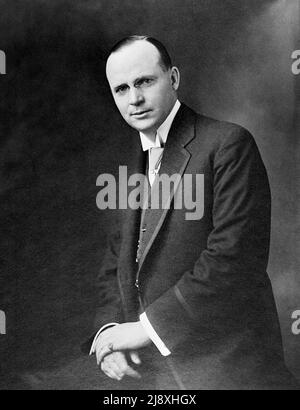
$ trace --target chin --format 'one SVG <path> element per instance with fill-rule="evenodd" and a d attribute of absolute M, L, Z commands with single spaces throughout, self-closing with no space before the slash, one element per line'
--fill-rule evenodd
<path fill-rule="evenodd" d="M 139 121 L 127 123 L 133 128 L 140 132 L 146 133 L 147 132 L 152 132 L 150 131 L 155 130 L 158 128 L 151 120 L 151 123 L 146 121 L 143 124 L 141 121 Z"/>

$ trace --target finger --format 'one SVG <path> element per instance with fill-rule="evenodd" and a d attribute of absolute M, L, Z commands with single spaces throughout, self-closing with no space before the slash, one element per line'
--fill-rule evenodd
<path fill-rule="evenodd" d="M 103 359 L 104 361 L 107 359 L 114 362 L 114 363 L 118 368 L 120 372 L 123 376 L 127 374 L 126 373 L 128 367 L 128 363 L 126 358 L 125 353 L 121 352 L 113 352 L 111 355 L 107 356 Z"/>
<path fill-rule="evenodd" d="M 110 353 L 112 354 L 106 357 L 111 359 L 110 360 L 114 361 L 114 362 L 119 368 L 123 373 L 126 369 L 128 365 L 126 357 L 124 352 L 117 351 L 117 352 Z M 105 357 L 104 361 L 106 359 Z"/>
<path fill-rule="evenodd" d="M 122 372 L 122 374 L 135 378 L 140 379 L 141 377 L 141 375 L 130 366 L 128 364 L 125 354 L 122 352 L 115 352 L 108 356 L 112 359 Z"/>
<path fill-rule="evenodd" d="M 131 360 L 134 364 L 139 365 L 141 364 L 141 360 L 139 356 L 138 352 L 134 351 L 131 351 L 129 354 Z"/>
<path fill-rule="evenodd" d="M 120 380 L 124 377 L 125 373 L 126 372 L 122 370 L 118 364 L 118 363 L 115 362 L 113 358 L 113 354 L 106 356 L 103 360 L 104 365 L 116 374 Z"/>
<path fill-rule="evenodd" d="M 96 348 L 97 365 L 99 365 L 99 363 L 101 363 L 104 357 L 112 353 L 112 344 L 111 344 L 100 347 L 100 346 Z"/>
<path fill-rule="evenodd" d="M 103 373 L 108 376 L 108 377 L 113 378 L 115 377 L 108 367 L 106 367 L 106 365 L 102 362 L 100 365 L 100 367 Z"/>
<path fill-rule="evenodd" d="M 126 373 L 127 376 L 132 377 L 136 379 L 141 379 L 141 376 L 139 372 L 135 370 L 131 367 L 128 364 L 128 366 L 125 373 Z"/>
<path fill-rule="evenodd" d="M 101 366 L 101 370 L 109 377 L 116 380 L 120 381 L 121 379 L 110 366 L 109 367 L 106 363 L 102 362 L 100 368 Z"/>

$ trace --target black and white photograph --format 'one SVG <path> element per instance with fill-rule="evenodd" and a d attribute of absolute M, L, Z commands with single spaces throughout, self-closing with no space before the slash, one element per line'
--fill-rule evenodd
<path fill-rule="evenodd" d="M 102 405 L 141 405 L 200 404 L 199 390 L 300 390 L 300 214 L 299 210 L 300 60 L 300 0 L 0 0 L 0 222 L 0 390 L 94 390 L 102 393 Z"/>

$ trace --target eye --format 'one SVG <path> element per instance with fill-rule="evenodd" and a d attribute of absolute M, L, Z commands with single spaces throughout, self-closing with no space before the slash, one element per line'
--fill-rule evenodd
<path fill-rule="evenodd" d="M 146 84 L 146 85 L 151 83 L 152 81 L 152 79 L 148 78 L 146 78 L 142 80 L 141 83 L 142 84 Z"/>
<path fill-rule="evenodd" d="M 135 86 L 138 87 L 146 86 L 150 85 L 153 81 L 153 79 L 149 78 L 144 78 L 140 79 L 140 80 L 136 82 Z"/>
<path fill-rule="evenodd" d="M 121 86 L 120 86 L 116 88 L 115 92 L 121 94 L 125 92 L 128 87 L 125 85 Z"/>

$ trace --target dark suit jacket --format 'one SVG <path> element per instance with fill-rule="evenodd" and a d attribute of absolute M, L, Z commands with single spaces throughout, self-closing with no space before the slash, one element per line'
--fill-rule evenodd
<path fill-rule="evenodd" d="M 147 244 L 138 267 L 135 260 L 140 221 L 140 210 L 125 210 L 121 218 L 120 229 L 110 236 L 108 248 L 99 278 L 100 293 L 97 317 L 95 322 L 97 330 L 105 323 L 138 320 L 140 307 L 139 296 L 151 324 L 172 353 L 167 359 L 159 355 L 154 344 L 150 349 L 153 365 L 154 357 L 158 357 L 156 370 L 157 386 L 163 386 L 162 379 L 168 370 L 173 378 L 173 388 L 218 389 L 290 388 L 291 384 L 290 376 L 284 365 L 279 324 L 271 286 L 266 270 L 268 259 L 270 232 L 270 194 L 267 174 L 254 140 L 248 131 L 237 125 L 218 121 L 197 114 L 186 106 L 182 105 L 173 122 L 164 151 L 160 174 L 204 174 L 204 215 L 201 220 L 187 221 L 184 216 L 188 209 L 166 209 L 152 210 L 150 222 L 147 227 Z M 137 148 L 128 167 L 128 174 L 145 172 L 144 156 L 137 136 Z M 139 283 L 139 295 L 135 283 L 137 278 Z"/>

